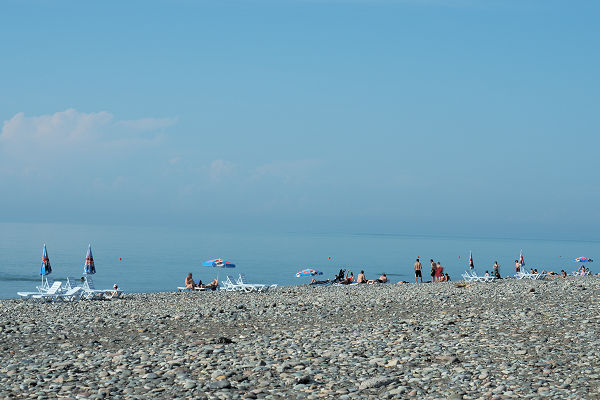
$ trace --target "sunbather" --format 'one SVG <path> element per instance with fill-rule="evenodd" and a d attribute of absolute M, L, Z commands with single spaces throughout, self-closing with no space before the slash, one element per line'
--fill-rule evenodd
<path fill-rule="evenodd" d="M 325 280 L 321 281 L 317 280 L 313 278 L 311 282 L 308 284 L 311 285 L 328 284 L 330 281 L 330 279 Z"/>
<path fill-rule="evenodd" d="M 385 273 L 383 273 L 378 279 L 374 280 L 370 280 L 367 282 L 368 284 L 381 283 L 385 283 L 388 281 L 387 277 Z"/>
<path fill-rule="evenodd" d="M 365 278 L 364 270 L 361 270 L 357 277 L 357 283 L 367 283 L 366 276 Z"/>
<path fill-rule="evenodd" d="M 218 281 L 219 280 L 215 278 L 210 284 L 204 285 L 200 287 L 203 288 L 212 290 L 216 290 L 219 284 Z"/>
<path fill-rule="evenodd" d="M 341 268 L 339 272 L 334 279 L 334 283 L 337 282 L 342 282 L 340 281 L 344 280 L 344 274 L 345 270 Z"/>
<path fill-rule="evenodd" d="M 186 289 L 192 289 L 192 290 L 197 287 L 193 279 L 192 275 L 191 271 L 185 279 L 185 285 Z"/>
<path fill-rule="evenodd" d="M 346 276 L 343 280 L 338 283 L 343 284 L 351 284 L 353 281 L 354 283 L 354 276 L 353 274 L 349 269 L 346 274 Z"/>
<path fill-rule="evenodd" d="M 116 284 L 113 285 L 113 290 L 111 291 L 109 290 L 105 292 L 105 295 L 110 296 L 118 296 L 118 285 Z"/>
<path fill-rule="evenodd" d="M 566 279 L 567 275 L 566 271 L 563 270 L 565 269 L 561 270 L 561 275 L 564 279 L 565 277 Z"/>

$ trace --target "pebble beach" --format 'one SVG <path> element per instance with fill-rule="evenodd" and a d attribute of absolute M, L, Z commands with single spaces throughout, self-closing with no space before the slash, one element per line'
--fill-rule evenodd
<path fill-rule="evenodd" d="M 593 277 L 570 277 L 531 281 L 513 279 L 467 285 L 452 282 L 428 284 L 281 287 L 265 293 L 217 292 L 130 294 L 112 301 L 82 301 L 70 303 L 36 303 L 18 300 L 0 300 L 0 398 L 53 398 L 90 399 L 115 398 L 274 399 L 405 399 L 481 399 L 538 398 L 591 399 L 600 397 L 600 316 L 599 309 L 600 279 Z"/>

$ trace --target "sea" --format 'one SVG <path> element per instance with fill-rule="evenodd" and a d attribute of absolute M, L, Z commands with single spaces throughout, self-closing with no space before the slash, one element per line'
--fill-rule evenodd
<path fill-rule="evenodd" d="M 296 272 L 305 269 L 314 269 L 323 272 L 317 279 L 330 279 L 341 269 L 351 269 L 356 275 L 363 269 L 367 279 L 375 279 L 385 272 L 392 282 L 414 281 L 413 264 L 418 256 L 424 265 L 424 278 L 428 280 L 429 260 L 440 261 L 453 280 L 460 280 L 462 273 L 467 269 L 470 251 L 478 273 L 492 272 L 493 261 L 499 261 L 501 275 L 514 275 L 514 262 L 522 250 L 527 269 L 532 268 L 571 272 L 580 265 L 573 260 L 577 257 L 591 257 L 600 254 L 600 240 L 580 240 L 417 235 L 367 233 L 229 232 L 216 232 L 190 227 L 166 227 L 18 223 L 0 223 L 0 298 L 17 298 L 17 291 L 32 291 L 41 282 L 40 269 L 43 245 L 46 244 L 53 271 L 51 276 L 56 280 L 82 276 L 87 248 L 91 244 L 97 273 L 93 278 L 98 289 L 111 288 L 115 283 L 127 293 L 174 291 L 182 285 L 186 276 L 191 271 L 195 280 L 209 281 L 215 278 L 223 279 L 228 275 L 236 277 L 242 272 L 250 283 L 276 284 L 282 286 L 307 284 L 311 277 L 295 277 Z M 202 266 L 202 261 L 219 258 L 235 263 L 235 268 L 222 269 Z M 586 265 L 596 273 L 593 261 Z"/>

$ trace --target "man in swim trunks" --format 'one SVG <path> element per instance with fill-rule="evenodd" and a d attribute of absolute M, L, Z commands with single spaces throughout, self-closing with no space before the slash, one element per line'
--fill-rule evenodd
<path fill-rule="evenodd" d="M 415 275 L 415 280 L 417 284 L 418 282 L 418 278 L 422 279 L 421 280 L 421 283 L 423 283 L 422 276 L 422 271 L 421 273 L 422 268 L 422 264 L 420 262 L 418 257 L 414 265 Z"/>

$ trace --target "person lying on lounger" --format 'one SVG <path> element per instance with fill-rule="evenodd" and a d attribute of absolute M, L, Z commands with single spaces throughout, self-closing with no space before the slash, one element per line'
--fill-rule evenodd
<path fill-rule="evenodd" d="M 384 272 L 378 279 L 374 280 L 370 280 L 367 282 L 368 284 L 381 283 L 385 283 L 389 280 Z"/>
<path fill-rule="evenodd" d="M 211 283 L 206 285 L 201 286 L 199 287 L 212 290 L 216 290 L 218 286 L 218 279 L 215 278 Z"/>
<path fill-rule="evenodd" d="M 320 281 L 313 278 L 311 282 L 308 284 L 311 285 L 328 284 L 330 281 L 330 279 Z"/>

